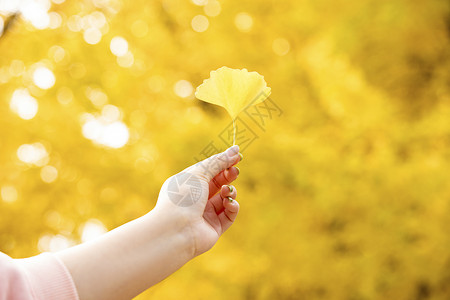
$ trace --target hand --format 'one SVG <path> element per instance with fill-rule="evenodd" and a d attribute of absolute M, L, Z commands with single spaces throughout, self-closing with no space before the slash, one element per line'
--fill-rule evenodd
<path fill-rule="evenodd" d="M 233 166 L 241 160 L 238 146 L 234 146 L 224 151 L 196 164 L 169 178 L 162 186 L 155 209 L 157 211 L 164 211 L 163 215 L 173 218 L 175 222 L 179 222 L 190 228 L 192 253 L 193 257 L 199 255 L 210 249 L 217 241 L 220 236 L 234 223 L 239 210 L 239 204 L 236 200 L 236 188 L 230 184 L 239 176 L 239 169 Z"/>
<path fill-rule="evenodd" d="M 195 256 L 207 251 L 214 245 L 222 233 L 232 225 L 238 213 L 239 205 L 235 200 L 231 201 L 226 197 L 236 198 L 236 188 L 227 185 L 237 178 L 239 171 L 234 165 L 240 161 L 239 146 L 234 146 L 224 152 L 211 157 L 190 167 L 168 179 L 163 185 L 155 208 L 150 212 L 111 231 L 92 241 L 69 248 L 57 253 L 71 274 L 79 295 L 79 299 L 105 299 L 112 300 L 130 299 L 170 275 Z"/>

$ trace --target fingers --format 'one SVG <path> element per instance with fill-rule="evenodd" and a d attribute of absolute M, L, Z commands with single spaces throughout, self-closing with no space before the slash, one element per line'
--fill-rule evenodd
<path fill-rule="evenodd" d="M 235 199 L 237 195 L 237 192 L 235 187 L 231 185 L 223 185 L 219 193 L 213 196 L 209 201 L 214 208 L 215 212 L 218 216 L 222 229 L 222 233 L 224 232 L 232 225 L 236 218 L 239 211 L 239 203 Z"/>
<path fill-rule="evenodd" d="M 236 200 L 230 201 L 226 198 L 223 202 L 224 209 L 218 216 L 222 226 L 222 233 L 226 231 L 234 222 L 238 214 L 239 210 L 239 204 Z"/>
<path fill-rule="evenodd" d="M 221 153 L 212 156 L 196 164 L 188 169 L 191 172 L 195 173 L 210 182 L 212 178 L 216 177 L 220 173 L 226 169 L 230 168 L 240 160 L 239 150 L 239 146 L 236 145 L 229 148 L 225 151 Z"/>
<path fill-rule="evenodd" d="M 229 202 L 230 202 L 229 198 L 234 199 L 236 198 L 237 192 L 235 187 L 231 185 L 222 185 L 220 193 L 217 194 L 210 198 L 209 202 L 212 204 L 215 210 L 216 214 L 220 214 L 224 209 L 224 203 L 228 201 Z"/>
<path fill-rule="evenodd" d="M 209 194 L 208 198 L 212 197 L 214 195 L 221 189 L 223 185 L 227 185 L 234 181 L 238 177 L 239 173 L 239 169 L 235 167 L 231 167 L 221 172 L 216 176 L 209 182 Z"/>

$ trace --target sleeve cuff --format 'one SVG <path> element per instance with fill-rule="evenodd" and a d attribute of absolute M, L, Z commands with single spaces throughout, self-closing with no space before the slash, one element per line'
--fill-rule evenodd
<path fill-rule="evenodd" d="M 26 276 L 36 299 L 55 300 L 79 300 L 76 288 L 71 276 L 68 270 L 61 260 L 56 256 L 50 253 L 44 253 L 37 256 L 17 260 L 25 271 Z"/>

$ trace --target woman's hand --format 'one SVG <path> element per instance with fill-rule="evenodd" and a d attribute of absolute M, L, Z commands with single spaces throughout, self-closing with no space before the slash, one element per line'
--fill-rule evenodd
<path fill-rule="evenodd" d="M 239 174 L 239 169 L 233 166 L 242 159 L 238 146 L 234 146 L 224 151 L 196 164 L 169 178 L 163 185 L 160 192 L 155 210 L 168 218 L 174 218 L 174 222 L 180 222 L 189 229 L 193 257 L 199 255 L 210 249 L 217 241 L 220 236 L 234 223 L 239 210 L 239 204 L 236 200 L 236 188 L 229 184 L 235 180 Z"/>
<path fill-rule="evenodd" d="M 198 163 L 171 177 L 163 185 L 155 208 L 145 215 L 121 226 L 92 241 L 62 251 L 56 254 L 63 262 L 71 274 L 81 300 L 100 299 L 116 300 L 130 299 L 174 272 L 192 258 L 210 249 L 216 242 L 221 234 L 232 225 L 240 207 L 235 200 L 229 201 L 236 197 L 236 189 L 228 184 L 237 178 L 239 171 L 234 165 L 241 160 L 238 146 L 234 146 L 223 153 L 218 154 Z"/>

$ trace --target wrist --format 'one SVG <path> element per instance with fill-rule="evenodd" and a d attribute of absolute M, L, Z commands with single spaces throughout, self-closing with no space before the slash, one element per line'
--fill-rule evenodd
<path fill-rule="evenodd" d="M 156 228 L 161 234 L 161 240 L 171 245 L 173 252 L 176 252 L 176 259 L 183 264 L 194 258 L 196 249 L 195 244 L 195 238 L 191 226 L 191 222 L 187 216 L 174 209 L 171 209 L 159 207 L 155 207 L 154 209 L 142 217 L 150 230 L 154 231 Z"/>

